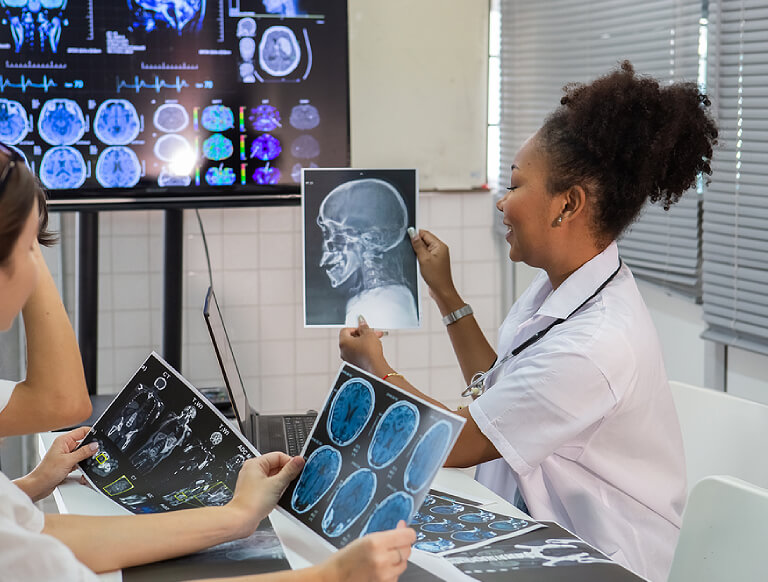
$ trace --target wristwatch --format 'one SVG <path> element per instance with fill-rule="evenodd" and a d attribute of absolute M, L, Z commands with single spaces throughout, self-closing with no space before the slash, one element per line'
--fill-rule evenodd
<path fill-rule="evenodd" d="M 473 311 L 470 305 L 466 304 L 465 305 L 443 317 L 442 321 L 445 326 L 447 326 L 468 315 L 473 314 Z"/>

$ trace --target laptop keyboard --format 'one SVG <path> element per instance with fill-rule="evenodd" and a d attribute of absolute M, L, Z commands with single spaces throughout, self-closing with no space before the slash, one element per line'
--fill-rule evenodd
<path fill-rule="evenodd" d="M 285 416 L 283 420 L 286 435 L 287 453 L 292 456 L 299 455 L 307 438 L 314 424 L 316 416 L 312 415 L 297 415 L 295 416 Z"/>

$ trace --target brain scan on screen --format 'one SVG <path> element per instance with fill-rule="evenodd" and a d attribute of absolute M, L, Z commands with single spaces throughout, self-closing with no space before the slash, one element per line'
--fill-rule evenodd
<path fill-rule="evenodd" d="M 87 168 L 83 156 L 74 148 L 66 146 L 59 146 L 50 149 L 44 155 L 40 163 L 39 174 L 42 182 L 48 189 L 74 189 L 82 186 L 86 178 Z"/>
<path fill-rule="evenodd" d="M 328 445 L 324 445 L 313 451 L 307 460 L 291 499 L 291 507 L 299 513 L 305 513 L 314 507 L 317 503 L 329 490 L 338 477 L 341 468 L 342 460 L 341 453 L 336 449 Z"/>
<path fill-rule="evenodd" d="M 56 53 L 60 42 L 62 29 L 70 24 L 64 15 L 64 11 L 67 5 L 67 0 L 0 0 L 0 6 L 6 8 L 7 20 L 3 18 L 3 23 L 9 26 L 16 53 L 24 52 Z"/>
<path fill-rule="evenodd" d="M 290 149 L 293 156 L 300 159 L 309 159 L 318 157 L 320 154 L 320 146 L 318 140 L 311 135 L 305 134 L 296 138 L 291 144 Z"/>
<path fill-rule="evenodd" d="M 179 132 L 186 128 L 189 122 L 189 115 L 184 107 L 177 103 L 167 103 L 160 106 L 155 112 L 153 116 L 153 123 L 155 127 L 161 131 L 168 133 Z"/>
<path fill-rule="evenodd" d="M 237 31 L 236 33 L 237 37 L 252 36 L 256 35 L 257 27 L 256 21 L 250 17 L 246 17 L 239 20 L 237 26 Z"/>
<path fill-rule="evenodd" d="M 185 187 L 190 185 L 192 179 L 190 175 L 186 174 L 179 174 L 172 171 L 167 167 L 163 167 L 158 177 L 157 182 L 160 187 Z"/>
<path fill-rule="evenodd" d="M 361 536 L 371 533 L 388 530 L 396 528 L 399 521 L 403 519 L 407 523 L 413 508 L 413 498 L 408 494 L 401 492 L 395 492 L 387 497 L 378 504 L 368 520 L 362 531 Z"/>
<path fill-rule="evenodd" d="M 272 131 L 282 126 L 280 114 L 276 107 L 267 104 L 263 104 L 251 109 L 249 117 L 249 121 L 254 130 L 258 131 L 267 132 Z"/>
<path fill-rule="evenodd" d="M 181 35 L 185 32 L 192 31 L 199 31 L 206 13 L 206 0 L 127 0 L 128 7 L 132 11 L 135 18 L 135 26 L 144 28 L 148 33 L 160 28 L 170 29 Z"/>
<path fill-rule="evenodd" d="M 253 141 L 250 152 L 250 157 L 259 159 L 263 161 L 270 161 L 276 159 L 282 151 L 282 147 L 279 140 L 270 134 L 262 134 Z"/>
<path fill-rule="evenodd" d="M 10 145 L 17 144 L 28 134 L 31 129 L 28 115 L 22 104 L 16 101 L 5 99 L 0 99 L 0 142 Z"/>
<path fill-rule="evenodd" d="M 361 468 L 350 475 L 341 485 L 336 492 L 323 517 L 321 526 L 324 533 L 330 537 L 337 537 L 341 535 L 356 521 L 369 505 L 376 491 L 377 476 L 369 469 Z"/>
<path fill-rule="evenodd" d="M 294 128 L 305 131 L 313 129 L 319 125 L 320 121 L 320 116 L 317 108 L 309 104 L 301 104 L 293 107 L 290 114 L 289 122 Z"/>
<path fill-rule="evenodd" d="M 405 471 L 405 487 L 409 492 L 414 493 L 427 485 L 439 467 L 439 460 L 443 458 L 448 445 L 451 441 L 452 429 L 448 422 L 443 420 L 433 425 L 421 439 L 414 449 Z"/>
<path fill-rule="evenodd" d="M 106 188 L 128 188 L 134 186 L 139 180 L 141 176 L 141 165 L 137 155 L 132 149 L 122 146 L 112 146 L 104 150 L 99 157 L 96 166 L 96 178 L 101 185 Z"/>
<path fill-rule="evenodd" d="M 209 167 L 205 174 L 205 180 L 208 185 L 215 186 L 231 186 L 236 180 L 236 176 L 235 172 L 232 168 L 223 166 L 221 163 L 218 167 Z"/>
<path fill-rule="evenodd" d="M 280 170 L 276 167 L 271 167 L 268 166 L 262 167 L 256 169 L 253 174 L 253 179 L 257 184 L 270 185 L 278 184 L 281 175 Z"/>
<path fill-rule="evenodd" d="M 329 412 L 327 424 L 327 431 L 330 438 L 337 445 L 344 446 L 353 441 L 360 433 L 370 418 L 374 405 L 374 393 L 371 384 L 363 378 L 352 378 L 344 383 L 334 397 Z"/>
<path fill-rule="evenodd" d="M 52 99 L 45 102 L 38 116 L 38 130 L 41 137 L 48 143 L 55 146 L 74 144 L 82 138 L 86 129 L 86 121 L 82 110 L 75 100 L 67 99 Z"/>
<path fill-rule="evenodd" d="M 140 120 L 135 107 L 130 101 L 123 99 L 108 99 L 100 105 L 95 115 L 93 124 L 95 133 L 99 140 L 108 145 L 127 145 L 136 139 L 140 130 Z"/>
<path fill-rule="evenodd" d="M 154 149 L 154 153 L 161 161 L 172 162 L 178 159 L 186 157 L 194 156 L 194 152 L 188 141 L 183 137 L 176 134 L 166 134 L 157 139 Z"/>
<path fill-rule="evenodd" d="M 378 422 L 368 450 L 368 462 L 374 468 L 379 469 L 387 466 L 395 460 L 410 442 L 418 427 L 420 414 L 416 406 L 406 401 L 400 401 L 390 406 L 383 414 Z"/>
<path fill-rule="evenodd" d="M 294 71 L 300 62 L 301 50 L 294 32 L 286 26 L 279 25 L 270 27 L 264 31 L 259 46 L 259 62 L 263 70 L 271 75 L 279 77 L 288 75 Z"/>
<path fill-rule="evenodd" d="M 232 156 L 234 149 L 232 141 L 221 134 L 217 133 L 203 141 L 202 148 L 203 155 L 207 158 L 214 161 L 219 161 L 227 159 Z"/>
<path fill-rule="evenodd" d="M 231 108 L 220 104 L 214 104 L 204 108 L 201 117 L 201 122 L 204 128 L 212 132 L 220 132 L 228 130 L 234 127 L 235 123 L 233 112 Z"/>

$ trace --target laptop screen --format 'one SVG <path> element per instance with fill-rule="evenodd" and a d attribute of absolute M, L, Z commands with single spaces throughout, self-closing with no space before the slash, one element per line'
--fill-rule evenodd
<path fill-rule="evenodd" d="M 211 339 L 219 362 L 224 380 L 240 427 L 243 434 L 248 437 L 251 433 L 251 409 L 242 380 L 226 330 L 221 312 L 212 287 L 208 287 L 203 312 Z"/>

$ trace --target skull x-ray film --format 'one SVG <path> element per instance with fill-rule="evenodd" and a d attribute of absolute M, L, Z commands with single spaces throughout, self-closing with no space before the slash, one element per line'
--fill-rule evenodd
<path fill-rule="evenodd" d="M 303 167 L 344 166 L 349 164 L 347 0 L 0 0 L 0 56 L 5 64 L 0 75 L 0 141 L 19 150 L 50 193 L 52 203 L 100 202 L 127 204 L 126 195 L 145 201 L 190 201 L 223 197 L 236 200 L 274 193 L 299 193 Z"/>
<path fill-rule="evenodd" d="M 79 465 L 94 487 L 132 513 L 149 513 L 224 504 L 231 499 L 239 471 L 245 460 L 255 456 L 255 450 L 204 397 L 157 354 L 152 353 L 94 425 L 80 446 L 96 441 L 99 445 L 99 452 Z"/>
<path fill-rule="evenodd" d="M 413 517 L 409 525 L 417 532 L 417 538 L 413 548 L 441 556 L 484 546 L 495 540 L 518 536 L 528 531 L 542 527 L 539 523 L 532 520 L 519 519 L 486 510 L 465 500 L 430 490 L 423 503 L 421 508 Z"/>
<path fill-rule="evenodd" d="M 613 561 L 554 522 L 541 522 L 542 528 L 527 531 L 516 537 L 495 540 L 483 547 L 451 554 L 444 557 L 448 562 L 472 578 L 484 582 L 506 582 L 510 580 L 525 582 L 537 582 L 544 579 L 557 582 L 592 582 L 596 580 L 610 580 L 614 582 L 639 582 L 643 579 Z"/>
<path fill-rule="evenodd" d="M 339 548 L 366 534 L 394 528 L 400 520 L 409 521 L 420 506 L 436 473 L 443 464 L 466 420 L 415 397 L 345 362 L 341 367 L 331 391 L 303 451 L 306 462 L 302 474 L 288 486 L 279 503 L 279 507 L 323 538 L 330 545 Z"/>
<path fill-rule="evenodd" d="M 304 169 L 302 182 L 304 293 L 305 327 L 357 327 L 359 314 L 363 316 L 371 327 L 383 329 L 414 328 L 420 326 L 420 305 L 418 289 L 418 265 L 406 229 L 415 226 L 418 196 L 417 174 L 415 169 Z"/>

